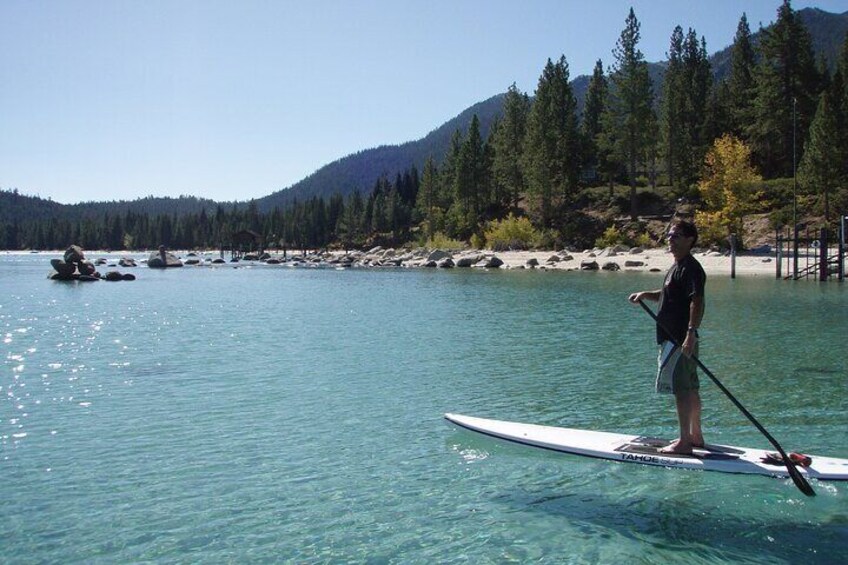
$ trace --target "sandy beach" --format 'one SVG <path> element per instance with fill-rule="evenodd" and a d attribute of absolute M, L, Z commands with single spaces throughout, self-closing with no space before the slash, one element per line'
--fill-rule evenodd
<path fill-rule="evenodd" d="M 634 253 L 629 251 L 621 252 L 613 252 L 609 249 L 603 250 L 589 250 L 581 252 L 569 252 L 571 260 L 550 263 L 549 259 L 553 256 L 563 257 L 564 252 L 541 251 L 513 251 L 493 253 L 503 261 L 506 268 L 520 268 L 533 258 L 537 259 L 540 268 L 567 270 L 579 270 L 583 262 L 596 261 L 601 268 L 607 263 L 617 263 L 622 272 L 648 272 L 652 270 L 666 271 L 672 264 L 675 259 L 667 249 L 650 249 Z M 776 277 L 776 267 L 774 254 L 737 254 L 735 271 L 737 276 Z M 701 264 L 708 276 L 730 276 L 732 267 L 731 255 L 713 251 L 696 251 L 692 254 Z"/>

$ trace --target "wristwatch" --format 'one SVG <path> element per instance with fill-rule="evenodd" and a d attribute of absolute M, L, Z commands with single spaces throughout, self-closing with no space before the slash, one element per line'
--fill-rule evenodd
<path fill-rule="evenodd" d="M 689 326 L 687 332 L 689 333 L 693 333 L 697 339 L 698 337 L 699 339 L 698 329 L 692 326 Z"/>

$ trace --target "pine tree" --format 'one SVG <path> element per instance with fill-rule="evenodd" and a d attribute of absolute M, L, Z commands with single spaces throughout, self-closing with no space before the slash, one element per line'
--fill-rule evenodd
<path fill-rule="evenodd" d="M 601 169 L 600 162 L 601 158 L 598 138 L 602 131 L 602 116 L 608 104 L 608 96 L 609 86 L 604 71 L 602 62 L 600 58 L 596 63 L 590 80 L 587 89 L 582 118 L 581 129 L 583 144 L 583 152 L 582 161 L 584 168 L 593 169 L 597 171 Z"/>
<path fill-rule="evenodd" d="M 432 156 L 430 156 L 425 163 L 420 190 L 418 192 L 416 206 L 426 225 L 426 234 L 428 240 L 432 239 L 435 232 L 444 229 L 443 222 L 443 210 L 440 205 L 439 198 L 439 171 Z"/>
<path fill-rule="evenodd" d="M 664 95 L 662 107 L 662 137 L 669 183 L 683 193 L 697 180 L 708 143 L 708 106 L 712 88 L 712 77 L 704 39 L 699 42 L 695 30 L 690 29 L 684 38 L 682 27 L 677 26 L 672 34 L 668 56 L 669 61 L 664 80 Z"/>
<path fill-rule="evenodd" d="M 613 52 L 615 63 L 610 77 L 613 88 L 611 115 L 607 128 L 617 128 L 621 133 L 617 137 L 617 153 L 622 159 L 629 178 L 631 218 L 635 219 L 637 214 L 636 185 L 637 165 L 644 159 L 649 148 L 648 143 L 655 137 L 648 130 L 656 125 L 652 108 L 653 100 L 653 92 L 646 62 L 642 53 L 638 48 L 640 36 L 640 25 L 631 7 L 623 30 Z"/>
<path fill-rule="evenodd" d="M 749 123 L 753 117 L 753 102 L 755 91 L 754 75 L 755 63 L 755 53 L 751 41 L 751 34 L 746 14 L 742 14 L 738 25 L 731 52 L 731 67 L 730 74 L 726 82 L 728 91 L 726 100 L 730 127 L 728 132 L 740 138 L 744 136 Z"/>
<path fill-rule="evenodd" d="M 491 135 L 491 142 L 494 152 L 492 167 L 494 199 L 496 205 L 506 210 L 517 210 L 521 195 L 527 190 L 522 163 L 530 103 L 528 96 L 520 92 L 514 82 L 508 90 L 503 103 L 503 118 L 498 122 Z"/>
<path fill-rule="evenodd" d="M 831 108 L 832 102 L 830 96 L 826 94 L 821 96 L 815 116 L 809 131 L 809 139 L 798 171 L 798 175 L 801 186 L 810 194 L 820 194 L 826 223 L 830 217 L 830 195 L 838 183 L 843 165 L 840 160 L 841 154 L 841 148 L 833 141 L 839 137 L 835 115 Z"/>
<path fill-rule="evenodd" d="M 568 204 L 575 198 L 580 168 L 580 142 L 576 111 L 576 102 L 569 82 L 569 72 L 566 60 L 563 55 L 556 64 L 549 59 L 539 80 L 535 100 L 529 114 L 524 160 L 524 167 L 530 199 L 531 214 L 538 225 L 550 228 L 553 224 L 556 203 Z"/>
<path fill-rule="evenodd" d="M 684 42 L 684 53 L 683 62 L 685 70 L 687 100 L 686 113 L 688 140 L 687 138 L 688 159 L 685 163 L 683 173 L 686 186 L 694 184 L 698 179 L 704 158 L 713 139 L 707 139 L 706 130 L 707 109 L 713 86 L 712 72 L 704 36 L 699 39 L 694 29 L 690 29 Z"/>
<path fill-rule="evenodd" d="M 784 1 L 778 12 L 778 18 L 773 26 L 762 31 L 762 39 L 759 47 L 760 59 L 755 72 L 756 92 L 754 116 L 747 131 L 752 147 L 755 160 L 766 177 L 788 176 L 792 174 L 798 156 L 803 155 L 803 144 L 815 112 L 820 85 L 809 34 L 788 0 Z"/>
<path fill-rule="evenodd" d="M 840 154 L 839 161 L 842 165 L 840 175 L 848 179 L 848 34 L 846 34 L 840 55 L 830 88 L 831 104 L 836 121 L 839 134 L 838 138 L 838 144 L 840 148 Z"/>
<path fill-rule="evenodd" d="M 669 185 L 675 186 L 679 180 L 679 174 L 682 168 L 680 155 L 685 152 L 684 141 L 687 137 L 685 130 L 687 124 L 685 120 L 686 89 L 683 62 L 683 45 L 684 39 L 682 27 L 676 26 L 671 36 L 669 49 L 667 53 L 668 63 L 664 76 L 663 97 L 661 108 L 661 131 L 665 163 Z"/>

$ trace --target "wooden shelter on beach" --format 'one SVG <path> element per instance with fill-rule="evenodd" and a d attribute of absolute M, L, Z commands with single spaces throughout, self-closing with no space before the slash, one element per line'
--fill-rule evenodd
<path fill-rule="evenodd" d="M 229 247 L 231 252 L 231 259 L 239 259 L 243 258 L 245 254 L 252 253 L 262 254 L 263 250 L 263 245 L 262 236 L 253 230 L 245 229 L 232 234 Z M 221 255 L 223 256 L 227 244 L 222 246 Z"/>

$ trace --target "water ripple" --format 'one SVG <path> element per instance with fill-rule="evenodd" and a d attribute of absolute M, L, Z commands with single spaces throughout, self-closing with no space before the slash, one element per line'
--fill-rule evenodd
<path fill-rule="evenodd" d="M 817 500 L 807 501 L 786 481 L 640 468 L 537 452 L 455 431 L 441 420 L 446 411 L 575 427 L 668 434 L 676 427 L 671 402 L 652 393 L 653 347 L 650 321 L 625 301 L 628 292 L 657 282 L 653 277 L 530 272 L 330 271 L 290 269 L 186 269 L 179 272 L 142 271 L 132 284 L 61 285 L 44 281 L 41 262 L 0 264 L 0 356 L 5 370 L 0 375 L 0 510 L 6 520 L 2 553 L 9 562 L 258 562 L 515 563 L 656 562 L 826 563 L 829 556 L 848 553 L 848 523 L 843 484 L 816 484 Z M 844 303 L 844 291 L 832 286 L 788 288 L 772 281 L 712 282 L 703 353 L 709 365 L 784 443 L 843 457 L 848 397 L 838 337 L 848 332 L 844 317 L 831 314 Z M 719 392 L 705 385 L 705 420 L 712 435 L 728 443 L 761 445 L 763 440 Z M 810 332 L 818 315 L 833 329 L 805 348 L 779 328 L 791 325 Z"/>

